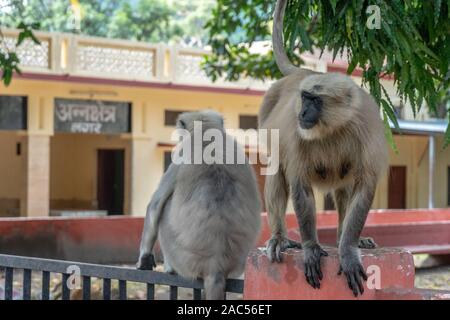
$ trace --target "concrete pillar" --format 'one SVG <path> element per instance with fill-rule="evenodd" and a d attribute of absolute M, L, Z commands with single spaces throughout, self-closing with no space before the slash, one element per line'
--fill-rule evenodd
<path fill-rule="evenodd" d="M 429 137 L 429 148 L 428 152 L 429 162 L 429 169 L 428 173 L 429 177 L 428 196 L 428 209 L 433 209 L 434 207 L 434 186 L 435 164 L 435 158 L 436 160 L 435 151 L 435 136 L 431 135 Z"/>
<path fill-rule="evenodd" d="M 134 216 L 144 216 L 146 212 L 146 208 L 153 192 L 157 187 L 163 168 L 158 168 L 156 164 L 161 163 L 161 157 L 158 153 L 157 142 L 152 136 L 151 115 L 151 105 L 147 102 L 138 100 L 133 102 L 132 119 L 131 152 L 131 173 L 130 214 Z"/>
<path fill-rule="evenodd" d="M 159 179 L 152 171 L 152 161 L 154 161 L 155 147 L 150 138 L 132 138 L 131 155 L 131 210 L 130 214 L 134 216 L 144 216 L 146 212 L 146 208 L 151 196 L 152 190 L 154 190 Z"/>
<path fill-rule="evenodd" d="M 270 263 L 263 249 L 256 249 L 251 252 L 247 261 L 245 274 L 244 299 L 255 300 L 265 300 L 269 299 L 292 300 L 298 299 L 302 300 L 357 299 L 369 300 L 377 299 L 377 292 L 384 289 L 393 288 L 413 289 L 415 269 L 412 254 L 402 249 L 392 248 L 381 248 L 369 250 L 362 250 L 362 263 L 369 277 L 368 281 L 364 283 L 364 294 L 355 298 L 348 286 L 344 275 L 338 276 L 339 262 L 337 248 L 323 247 L 330 255 L 322 259 L 322 266 L 323 278 L 320 289 L 314 289 L 306 282 L 304 271 L 303 250 L 290 250 L 283 255 L 283 263 Z"/>
<path fill-rule="evenodd" d="M 25 138 L 23 165 L 21 204 L 20 206 L 21 216 L 49 216 L 50 189 L 50 139 L 53 134 L 53 98 L 30 95 L 28 98 L 28 113 L 27 134 Z"/>
<path fill-rule="evenodd" d="M 27 135 L 24 151 L 24 166 L 22 186 L 21 205 L 21 216 L 27 216 L 32 217 L 49 215 L 49 204 L 50 192 L 49 188 L 50 182 L 50 135 L 32 135 Z"/>

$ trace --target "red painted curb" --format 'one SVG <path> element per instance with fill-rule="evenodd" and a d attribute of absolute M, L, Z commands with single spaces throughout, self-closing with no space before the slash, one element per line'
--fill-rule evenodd
<path fill-rule="evenodd" d="M 394 287 L 412 289 L 414 285 L 414 277 L 415 273 L 413 257 L 410 253 L 401 249 L 391 248 L 382 248 L 370 250 L 362 250 L 362 262 L 369 278 L 365 285 L 365 293 L 355 298 L 348 286 L 344 275 L 336 276 L 339 269 L 339 261 L 337 248 L 323 247 L 330 255 L 322 259 L 322 266 L 323 278 L 320 289 L 314 289 L 306 281 L 304 273 L 303 250 L 290 250 L 283 255 L 284 259 L 282 263 L 270 263 L 262 250 L 256 249 L 252 251 L 248 258 L 245 272 L 244 299 L 269 300 L 273 299 L 278 300 L 294 299 L 305 300 L 353 300 L 357 299 L 364 300 L 370 300 L 377 299 L 377 290 Z"/>

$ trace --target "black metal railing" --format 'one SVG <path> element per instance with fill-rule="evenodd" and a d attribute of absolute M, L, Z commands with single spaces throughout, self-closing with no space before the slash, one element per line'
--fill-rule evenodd
<path fill-rule="evenodd" d="M 169 287 L 169 297 L 172 301 L 178 299 L 178 288 L 189 288 L 193 290 L 193 297 L 195 300 L 200 299 L 203 286 L 203 280 L 189 280 L 176 275 L 155 271 L 147 271 L 137 270 L 132 268 L 56 260 L 0 254 L 0 270 L 4 269 L 4 298 L 0 294 L 0 299 L 11 300 L 14 298 L 14 278 L 15 270 L 23 270 L 22 279 L 22 299 L 27 300 L 31 300 L 32 282 L 32 273 L 41 272 L 41 290 L 40 298 L 43 300 L 50 300 L 50 295 L 51 273 L 62 274 L 61 289 L 61 299 L 68 300 L 71 298 L 71 289 L 69 288 L 68 281 L 71 275 L 67 270 L 73 270 L 74 265 L 80 273 L 75 276 L 80 276 L 81 280 L 82 299 L 87 300 L 91 300 L 91 278 L 98 278 L 103 280 L 102 287 L 102 296 L 103 300 L 110 300 L 112 296 L 111 293 L 111 280 L 118 280 L 118 298 L 121 300 L 127 300 L 127 282 L 134 282 L 146 284 L 146 296 L 147 300 L 151 300 L 155 299 L 155 285 L 164 285 Z M 243 280 L 233 279 L 227 280 L 226 291 L 232 293 L 243 293 Z"/>

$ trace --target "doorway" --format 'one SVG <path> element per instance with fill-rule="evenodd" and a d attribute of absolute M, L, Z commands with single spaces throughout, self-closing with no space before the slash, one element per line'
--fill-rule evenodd
<path fill-rule="evenodd" d="M 447 206 L 450 207 L 450 167 L 449 165 L 447 172 L 447 184 L 448 188 L 447 189 Z"/>
<path fill-rule="evenodd" d="M 333 197 L 331 193 L 327 193 L 324 197 L 324 209 L 325 211 L 332 210 L 336 210 L 334 201 Z"/>
<path fill-rule="evenodd" d="M 124 164 L 125 154 L 124 150 L 98 149 L 97 152 L 97 193 L 98 209 L 107 211 L 109 215 L 122 215 L 124 206 Z"/>
<path fill-rule="evenodd" d="M 389 171 L 388 192 L 388 209 L 406 209 L 406 166 L 391 166 Z"/>

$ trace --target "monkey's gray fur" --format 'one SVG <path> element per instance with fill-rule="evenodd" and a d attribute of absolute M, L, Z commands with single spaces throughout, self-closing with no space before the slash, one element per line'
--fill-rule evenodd
<path fill-rule="evenodd" d="M 240 275 L 243 271 L 249 250 L 254 246 L 260 229 L 261 202 L 253 170 L 248 163 L 243 164 L 171 164 L 162 179 L 148 206 L 141 243 L 139 260 L 137 264 L 138 269 L 151 269 L 155 264 L 152 249 L 158 236 L 166 268 L 188 278 L 204 278 L 205 299 L 224 299 L 226 278 Z M 226 136 L 221 115 L 213 111 L 182 113 L 177 122 L 178 127 L 189 130 L 192 140 L 184 143 L 194 142 L 194 121 L 201 121 L 203 130 L 216 129 Z M 233 139 L 237 152 L 244 152 Z M 202 142 L 202 151 L 208 143 Z M 226 152 L 226 144 L 224 143 L 224 156 Z"/>
<path fill-rule="evenodd" d="M 285 77 L 275 83 L 266 94 L 259 113 L 259 128 L 280 129 L 280 168 L 277 174 L 266 178 L 265 196 L 272 236 L 267 244 L 268 256 L 271 261 L 281 261 L 281 252 L 287 248 L 302 247 L 304 251 L 306 280 L 315 288 L 319 288 L 322 277 L 320 262 L 321 257 L 328 254 L 319 245 L 317 237 L 313 186 L 328 192 L 332 192 L 339 215 L 338 240 L 340 263 L 339 274 L 344 273 L 350 288 L 356 296 L 363 293 L 363 282 L 367 277 L 361 263 L 359 248 L 373 248 L 376 244 L 370 239 L 359 239 L 373 200 L 377 182 L 387 164 L 387 149 L 384 134 L 384 129 L 375 100 L 352 81 L 348 76 L 330 73 L 324 74 L 298 68 L 292 65 L 283 49 L 283 18 L 287 0 L 278 0 L 274 16 L 273 44 L 276 61 Z M 287 238 L 284 218 L 290 191 L 302 238 L 302 245 Z"/>

